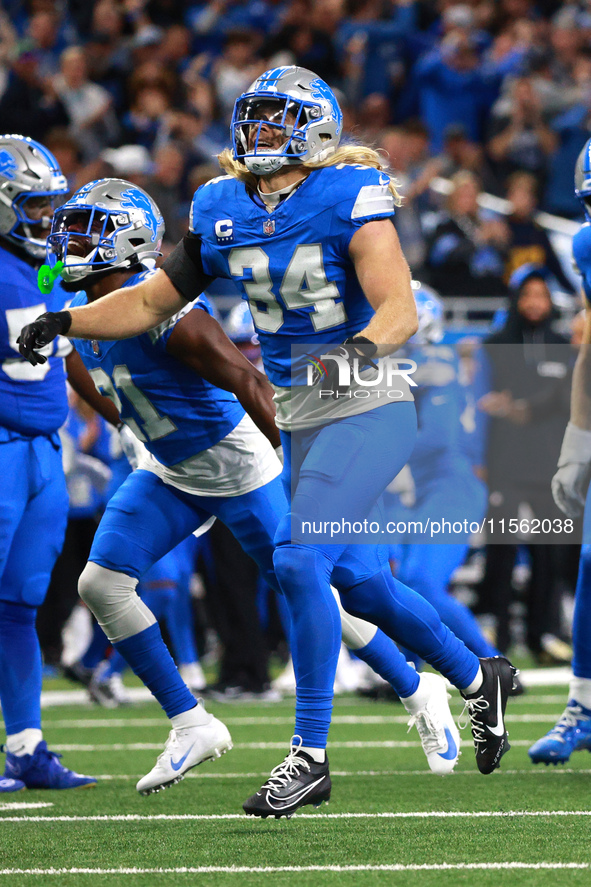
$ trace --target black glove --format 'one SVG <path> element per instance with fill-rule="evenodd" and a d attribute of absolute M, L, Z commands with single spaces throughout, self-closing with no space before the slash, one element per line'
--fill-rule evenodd
<path fill-rule="evenodd" d="M 24 326 L 17 340 L 20 354 L 33 365 L 46 363 L 47 357 L 39 353 L 38 350 L 51 342 L 59 335 L 66 335 L 71 325 L 71 315 L 69 311 L 61 311 L 59 312 L 48 312 L 41 315 L 33 322 Z"/>
<path fill-rule="evenodd" d="M 350 378 L 352 379 L 353 360 L 358 359 L 358 372 L 368 367 L 379 368 L 372 358 L 377 354 L 377 347 L 374 343 L 362 336 L 355 336 L 347 339 L 343 344 L 336 347 L 327 352 L 327 357 L 333 354 L 337 357 L 344 358 L 350 365 Z M 332 398 L 336 400 L 341 396 L 345 395 L 351 384 L 339 385 L 339 366 L 336 360 L 323 360 L 325 373 L 316 368 L 313 372 L 312 381 L 314 385 L 321 384 L 323 389 L 332 390 Z"/>

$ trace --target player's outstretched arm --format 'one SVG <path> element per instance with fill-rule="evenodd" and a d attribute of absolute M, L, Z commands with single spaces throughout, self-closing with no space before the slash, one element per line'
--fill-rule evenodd
<path fill-rule="evenodd" d="M 358 335 L 364 337 L 377 345 L 399 345 L 405 343 L 418 329 L 417 312 L 411 286 L 410 270 L 402 252 L 396 230 L 389 219 L 369 221 L 356 231 L 351 240 L 349 250 L 359 282 L 366 296 L 376 313 L 366 328 L 360 331 Z M 378 354 L 389 351 L 378 348 Z"/>
<path fill-rule="evenodd" d="M 167 342 L 167 352 L 190 367 L 209 382 L 234 393 L 246 411 L 276 449 L 280 444 L 279 432 L 275 424 L 275 412 L 272 387 L 265 376 L 251 364 L 228 338 L 217 321 L 204 311 L 190 310 L 176 325 Z"/>
<path fill-rule="evenodd" d="M 571 415 L 564 437 L 558 464 L 558 469 L 552 480 L 552 492 L 556 503 L 561 510 L 570 517 L 575 517 L 581 514 L 585 504 L 586 490 L 591 469 L 591 306 L 587 304 L 584 334 L 574 368 L 571 398 Z"/>
<path fill-rule="evenodd" d="M 34 364 L 46 362 L 45 356 L 38 354 L 38 350 L 61 334 L 73 338 L 112 340 L 130 338 L 148 330 L 179 311 L 191 299 L 186 299 L 175 286 L 164 271 L 160 270 L 133 286 L 116 290 L 112 293 L 86 305 L 59 312 L 48 312 L 23 328 L 18 340 L 20 354 Z M 210 278 L 202 279 L 195 271 L 193 299 L 199 295 Z"/>

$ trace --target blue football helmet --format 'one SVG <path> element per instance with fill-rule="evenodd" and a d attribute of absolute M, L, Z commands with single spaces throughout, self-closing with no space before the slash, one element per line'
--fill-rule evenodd
<path fill-rule="evenodd" d="M 67 282 L 76 282 L 109 269 L 126 268 L 159 256 L 164 230 L 164 221 L 159 209 L 150 196 L 142 188 L 120 179 L 102 179 L 90 183 L 81 188 L 55 213 L 51 231 L 47 241 L 47 256 L 50 264 L 60 261 L 65 263 L 60 275 Z"/>
<path fill-rule="evenodd" d="M 339 144 L 342 132 L 342 113 L 334 93 L 326 83 L 311 71 L 297 66 L 271 68 L 260 76 L 236 101 L 231 126 L 234 159 L 243 162 L 249 171 L 257 175 L 265 175 L 275 172 L 284 166 L 313 160 L 321 161 L 333 154 Z M 280 132 L 285 136 L 279 147 L 272 147 L 265 140 L 264 126 Z"/>
<path fill-rule="evenodd" d="M 591 222 L 591 137 L 586 143 L 579 155 L 575 167 L 575 195 L 581 202 L 583 206 L 587 220 Z"/>
<path fill-rule="evenodd" d="M 413 292 L 417 309 L 419 324 L 418 330 L 409 341 L 414 344 L 435 344 L 442 341 L 444 333 L 444 312 L 443 303 L 436 292 L 430 287 L 417 281 L 413 281 Z"/>
<path fill-rule="evenodd" d="M 35 258 L 42 259 L 45 255 L 46 241 L 44 236 L 35 236 L 35 229 L 50 229 L 54 198 L 68 192 L 68 185 L 53 154 L 33 139 L 19 135 L 2 135 L 0 139 L 0 235 L 23 249 Z M 30 216 L 31 202 L 40 198 L 49 198 L 48 211 L 42 218 Z"/>

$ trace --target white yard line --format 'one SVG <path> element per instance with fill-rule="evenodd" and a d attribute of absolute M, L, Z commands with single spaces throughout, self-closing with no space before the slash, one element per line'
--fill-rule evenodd
<path fill-rule="evenodd" d="M 166 731 L 170 728 L 165 716 L 160 718 L 98 719 L 66 719 L 53 721 L 48 718 L 44 723 L 45 728 L 60 729 L 131 728 L 160 728 Z M 410 714 L 402 715 L 358 715 L 354 716 L 334 715 L 331 720 L 331 725 L 407 725 Z M 276 717 L 225 717 L 222 712 L 221 718 L 228 727 L 251 726 L 293 726 L 294 716 Z M 555 723 L 562 712 L 550 714 L 507 714 L 505 718 L 507 723 Z"/>
<path fill-rule="evenodd" d="M 151 751 L 162 750 L 163 742 L 158 743 L 122 743 L 100 744 L 52 744 L 52 750 L 59 752 L 136 751 Z M 421 748 L 421 743 L 417 741 L 406 741 L 385 740 L 381 741 L 330 741 L 328 749 L 399 748 Z M 285 750 L 287 746 L 286 740 L 281 742 L 245 742 L 235 743 L 234 748 L 242 750 Z M 533 738 L 526 740 L 511 740 L 511 747 L 529 747 L 537 740 Z M 464 747 L 472 747 L 472 740 L 465 739 L 460 743 Z"/>
<path fill-rule="evenodd" d="M 356 819 L 472 819 L 501 818 L 582 817 L 591 817 L 591 810 L 523 811 L 420 811 L 416 812 L 340 813 L 331 814 L 323 813 L 296 814 L 292 820 L 306 820 L 312 815 L 315 823 L 333 820 Z M 253 822 L 244 814 L 103 814 L 105 815 L 71 816 L 67 815 L 57 816 L 0 816 L 0 824 L 14 822 L 25 824 L 33 823 L 80 822 L 138 822 L 161 821 L 231 821 L 238 820 Z"/>
<path fill-rule="evenodd" d="M 572 670 L 567 667 L 527 669 L 521 671 L 520 676 L 523 683 L 527 688 L 542 686 L 567 686 L 572 676 Z M 90 704 L 87 692 L 83 689 L 74 689 L 70 690 L 47 690 L 42 693 L 42 707 L 46 708 L 56 706 L 75 704 Z M 152 700 L 153 698 L 149 691 L 143 687 L 133 687 L 128 689 L 131 699 L 138 702 Z M 351 700 L 347 699 L 338 700 L 339 705 L 351 705 Z M 271 705 L 276 703 L 258 703 L 256 704 Z"/>
<path fill-rule="evenodd" d="M 250 867 L 246 866 L 205 866 L 162 868 L 57 868 L 35 869 L 0 869 L 0 875 L 51 875 L 86 874 L 90 875 L 183 874 L 234 874 L 255 873 L 259 874 L 282 873 L 329 872 L 339 873 L 372 871 L 395 872 L 445 871 L 464 870 L 586 870 L 591 867 L 589 863 L 540 862 L 536 863 L 510 862 L 498 862 L 496 863 L 450 863 L 426 864 L 339 865 L 279 866 Z"/>
<path fill-rule="evenodd" d="M 7 811 L 25 809 L 36 809 L 53 807 L 55 804 L 48 802 L 4 802 L 0 804 L 0 811 Z"/>
<path fill-rule="evenodd" d="M 347 771 L 331 770 L 331 777 L 404 777 L 427 776 L 433 779 L 433 774 L 429 769 L 408 771 L 402 770 L 373 770 Z M 574 775 L 581 776 L 591 775 L 591 769 L 574 769 L 554 766 L 550 768 L 542 767 L 519 770 L 515 769 L 511 770 L 503 769 L 497 771 L 495 778 L 503 776 L 529 775 Z M 263 778 L 269 775 L 268 771 L 238 773 L 234 772 L 225 773 L 204 771 L 200 772 L 194 771 L 185 774 L 185 779 L 246 779 Z M 137 774 L 108 774 L 94 775 L 98 781 L 137 781 L 145 774 L 139 773 Z M 482 775 L 476 770 L 456 770 L 453 774 L 453 778 L 462 777 L 479 777 Z"/>

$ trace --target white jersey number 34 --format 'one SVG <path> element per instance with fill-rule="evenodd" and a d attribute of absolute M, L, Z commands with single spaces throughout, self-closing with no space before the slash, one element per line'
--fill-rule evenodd
<path fill-rule="evenodd" d="M 336 302 L 340 295 L 337 286 L 326 278 L 321 244 L 297 245 L 285 272 L 279 293 L 287 309 L 313 308 L 310 316 L 314 331 L 322 331 L 346 323 L 347 317 L 344 305 Z M 243 277 L 245 269 L 251 269 L 253 279 L 243 284 L 249 299 L 251 311 L 255 325 L 259 330 L 271 333 L 277 332 L 284 323 L 283 309 L 272 290 L 273 283 L 269 271 L 269 255 L 259 246 L 232 249 L 228 258 L 230 273 L 236 277 Z M 265 304 L 266 310 L 258 306 L 257 302 Z"/>

